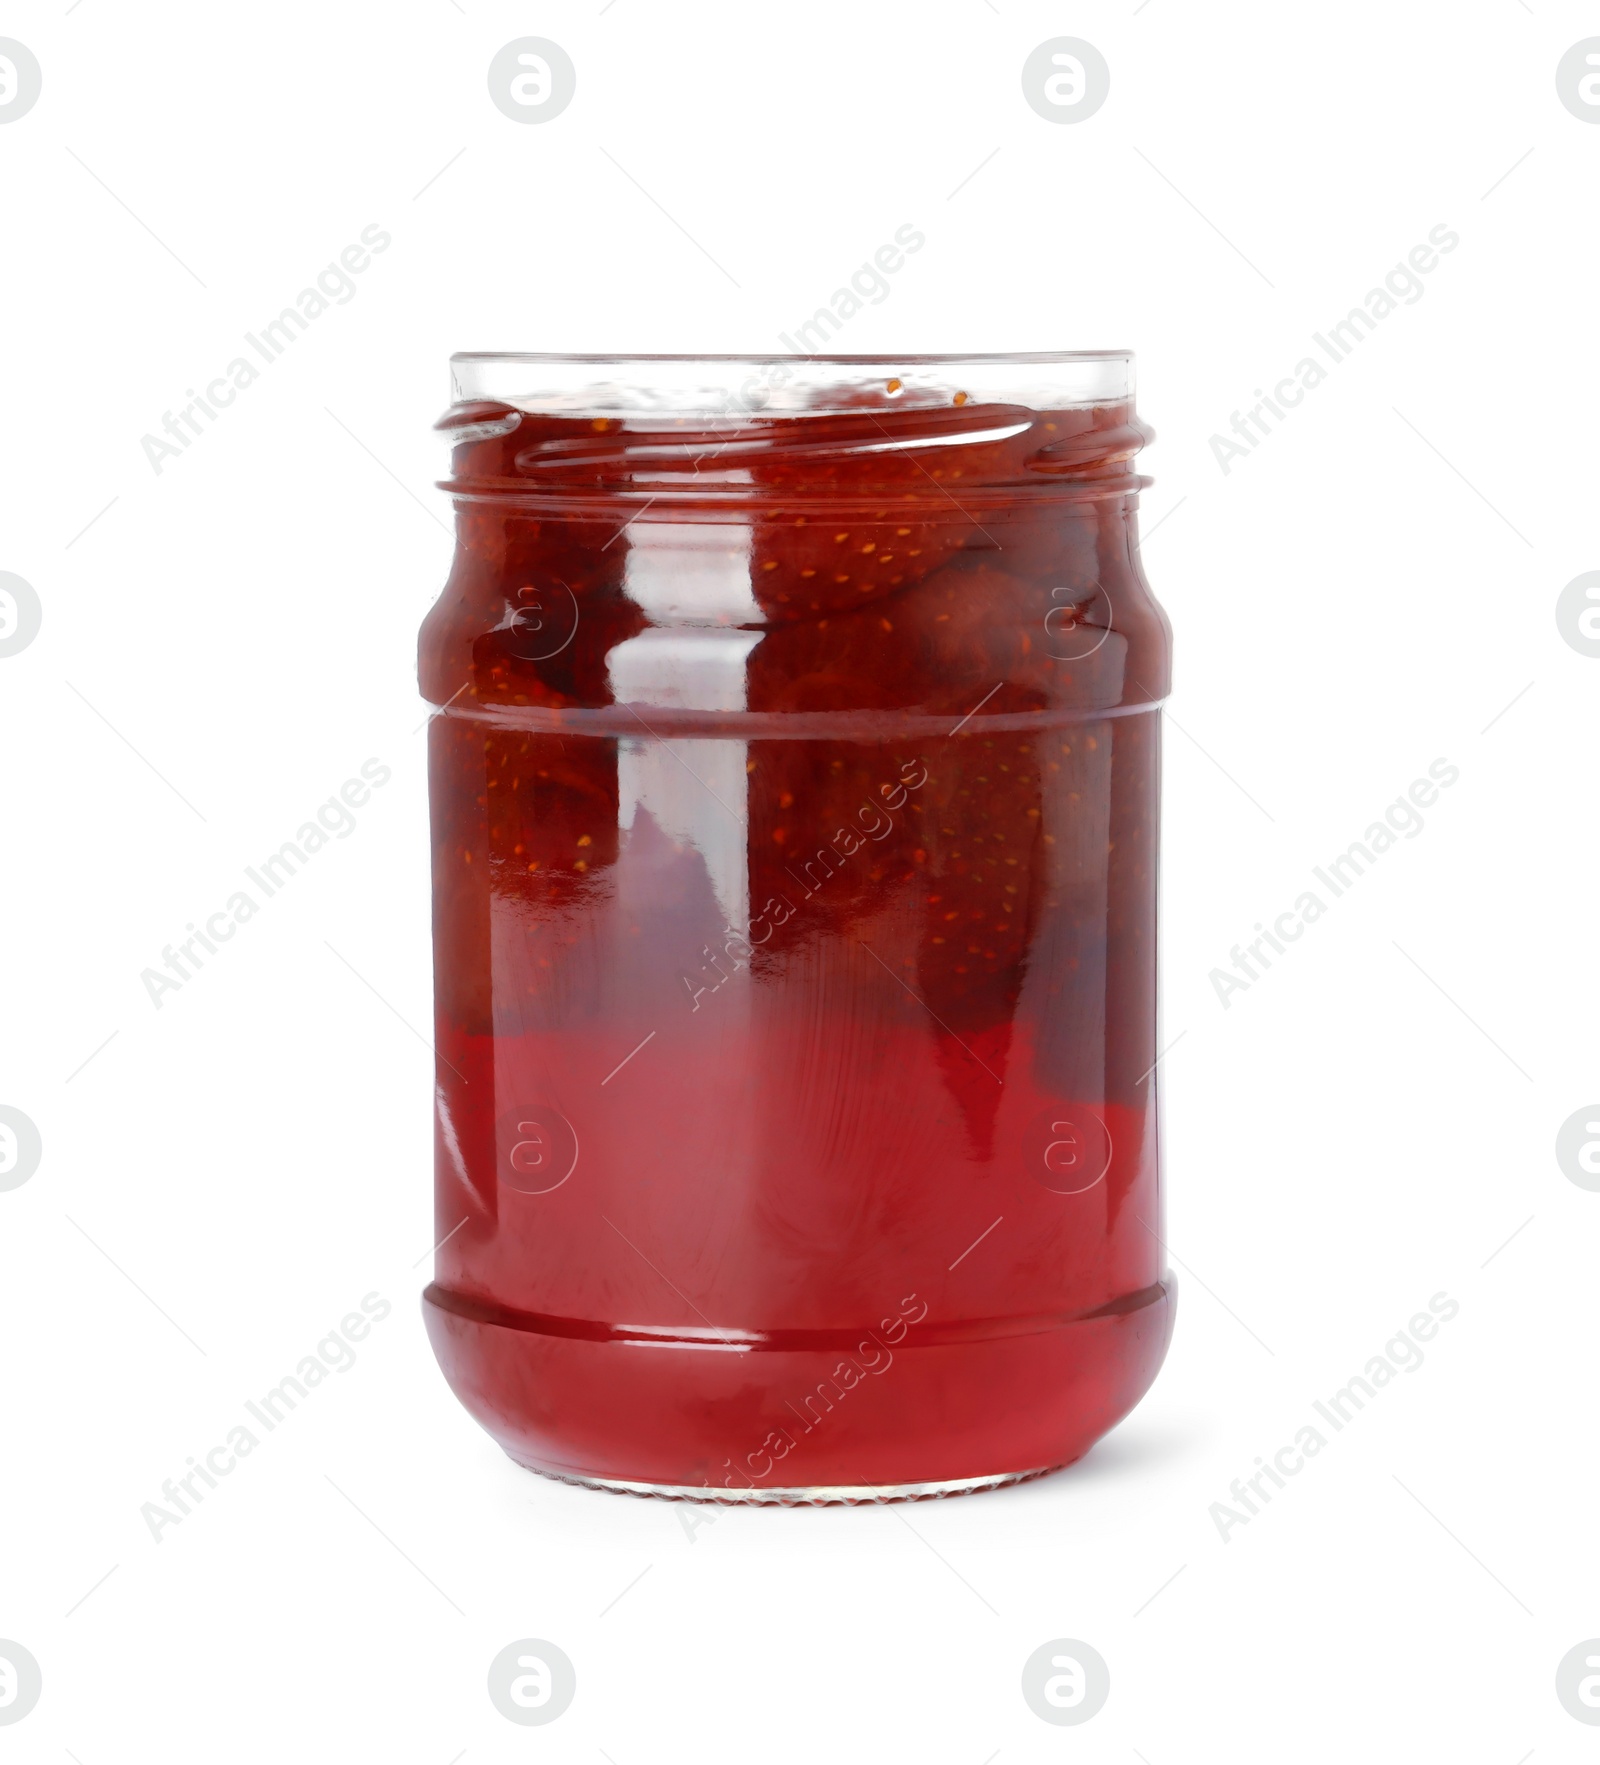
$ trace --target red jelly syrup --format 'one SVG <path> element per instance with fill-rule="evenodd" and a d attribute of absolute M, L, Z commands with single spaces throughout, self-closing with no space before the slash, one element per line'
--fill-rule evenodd
<path fill-rule="evenodd" d="M 943 1494 L 1013 1481 L 1071 1463 L 1133 1407 L 1156 1375 L 1171 1331 L 1172 1285 L 1162 1254 L 1157 1102 L 1156 862 L 1161 702 L 1169 686 L 1170 632 L 1139 568 L 1131 357 L 1101 353 L 956 359 L 457 357 L 449 433 L 459 540 L 454 570 L 420 635 L 420 686 L 436 709 L 430 733 L 437 1053 L 437 1265 L 423 1305 L 438 1361 L 463 1404 L 515 1460 L 542 1473 L 609 1488 L 732 1501 L 846 1501 Z"/>

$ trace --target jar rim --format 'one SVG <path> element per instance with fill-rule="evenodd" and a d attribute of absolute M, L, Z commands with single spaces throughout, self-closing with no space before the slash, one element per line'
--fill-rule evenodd
<path fill-rule="evenodd" d="M 1047 411 L 1131 403 L 1134 389 L 1134 352 L 1111 350 L 929 354 L 575 354 L 524 352 L 458 352 L 451 357 L 453 399 L 458 403 L 496 403 L 519 411 L 564 414 L 635 412 L 665 417 L 750 414 L 823 415 L 850 411 L 1002 404 Z"/>

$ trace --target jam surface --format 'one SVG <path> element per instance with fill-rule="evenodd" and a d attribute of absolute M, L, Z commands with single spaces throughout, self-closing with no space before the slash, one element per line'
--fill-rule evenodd
<path fill-rule="evenodd" d="M 435 903 L 438 1263 L 425 1307 L 437 1354 L 463 1402 L 518 1460 L 558 1475 L 725 1495 L 910 1488 L 1029 1474 L 1075 1459 L 1143 1395 L 1164 1353 L 1171 1305 L 1161 1246 L 1156 1107 L 1156 817 L 1169 632 L 1138 567 L 1131 457 L 1147 436 L 1126 404 L 1043 411 L 955 396 L 947 403 L 766 415 L 549 414 L 481 400 L 453 408 L 457 564 L 421 635 L 421 688 L 436 707 L 430 749 Z"/>

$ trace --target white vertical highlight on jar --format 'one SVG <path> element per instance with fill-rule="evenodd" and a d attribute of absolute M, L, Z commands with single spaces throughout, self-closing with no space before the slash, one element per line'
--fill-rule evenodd
<path fill-rule="evenodd" d="M 615 647 L 607 663 L 616 702 L 635 705 L 647 724 L 650 708 L 732 713 L 747 709 L 747 659 L 763 635 L 737 626 L 762 618 L 750 586 L 751 531 L 746 525 L 639 523 L 630 529 L 625 591 L 658 624 Z M 749 926 L 747 743 L 731 739 L 659 739 L 642 734 L 619 743 L 619 826 L 631 830 L 639 810 L 644 808 L 666 835 L 700 852 L 728 930 L 744 937 Z"/>

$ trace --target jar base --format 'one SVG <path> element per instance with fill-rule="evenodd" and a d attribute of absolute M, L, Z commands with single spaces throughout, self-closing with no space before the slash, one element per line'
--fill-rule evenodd
<path fill-rule="evenodd" d="M 465 1407 L 518 1465 L 584 1486 L 701 1501 L 791 1504 L 927 1499 L 1029 1479 L 1073 1462 L 1134 1407 L 1155 1377 L 1170 1337 L 1174 1296 L 1170 1276 L 1091 1313 L 998 1328 L 1006 1321 L 932 1324 L 889 1345 L 864 1330 L 854 1356 L 831 1344 L 730 1347 L 720 1341 L 596 1338 L 558 1320 L 507 1312 L 434 1285 L 424 1295 L 423 1313 L 439 1365 Z"/>
<path fill-rule="evenodd" d="M 513 1463 L 540 1476 L 574 1486 L 611 1493 L 724 1506 L 854 1506 L 930 1500 L 991 1490 L 1034 1480 L 1066 1467 L 1062 1464 L 984 1476 L 876 1487 L 864 1485 L 831 1485 L 737 1489 L 648 1483 L 575 1474 L 525 1461 L 508 1452 Z"/>

